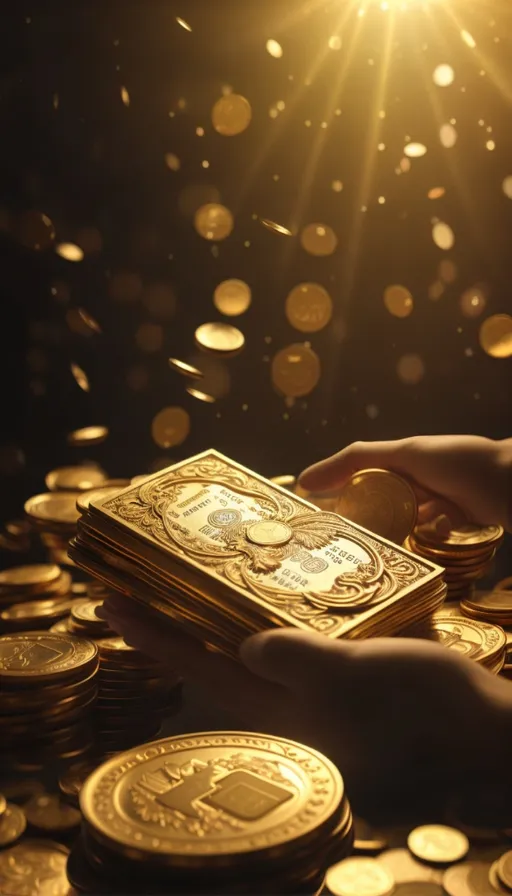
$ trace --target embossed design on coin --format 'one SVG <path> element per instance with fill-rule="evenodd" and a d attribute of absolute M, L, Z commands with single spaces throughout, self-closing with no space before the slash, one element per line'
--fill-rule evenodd
<path fill-rule="evenodd" d="M 29 632 L 21 634 L 6 635 L 0 638 L 0 676 L 19 677 L 43 677 L 62 674 L 87 665 L 96 659 L 98 647 L 92 642 L 66 635 L 61 635 L 48 632 Z"/>
<path fill-rule="evenodd" d="M 407 843 L 409 848 L 413 854 L 423 861 L 443 864 L 456 862 L 464 858 L 469 849 L 469 842 L 465 834 L 453 828 L 442 825 L 426 825 L 414 829 L 409 835 Z"/>
<path fill-rule="evenodd" d="M 262 546 L 280 546 L 288 543 L 293 535 L 293 530 L 288 524 L 278 520 L 264 520 L 253 523 L 248 526 L 246 533 L 247 538 L 255 544 Z"/>
<path fill-rule="evenodd" d="M 490 623 L 486 623 L 479 620 L 470 620 L 462 616 L 444 615 L 440 612 L 434 616 L 433 625 L 434 634 L 438 641 L 445 646 L 455 650 L 467 657 L 480 662 L 490 655 L 498 654 L 506 648 L 506 636 L 502 629 Z"/>
<path fill-rule="evenodd" d="M 24 840 L 23 842 L 0 853 L 0 892 L 14 896 L 69 896 L 70 886 L 66 873 L 66 867 L 69 851 L 62 845 L 46 840 Z"/>
<path fill-rule="evenodd" d="M 328 891 L 334 896 L 390 896 L 394 890 L 395 883 L 391 873 L 374 859 L 362 857 L 350 857 L 330 867 L 327 872 L 325 881 Z"/>
<path fill-rule="evenodd" d="M 80 793 L 80 805 L 88 826 L 119 849 L 127 847 L 158 855 L 174 854 L 186 857 L 188 863 L 215 862 L 216 857 L 264 850 L 285 843 L 299 843 L 320 825 L 328 823 L 338 809 L 343 793 L 343 784 L 335 766 L 315 751 L 284 739 L 233 732 L 216 732 L 165 739 L 123 754 L 103 764 L 87 779 Z"/>
<path fill-rule="evenodd" d="M 223 527 L 231 525 L 234 523 L 238 523 L 242 521 L 242 515 L 239 510 L 229 509 L 217 510 L 208 515 L 207 519 L 209 524 L 214 527 Z"/>

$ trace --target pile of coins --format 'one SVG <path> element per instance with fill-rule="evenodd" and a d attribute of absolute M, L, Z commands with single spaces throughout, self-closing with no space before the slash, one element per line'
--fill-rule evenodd
<path fill-rule="evenodd" d="M 394 848 L 383 851 L 375 858 L 363 855 L 357 855 L 341 861 L 328 869 L 326 874 L 324 894 L 332 896 L 358 896 L 365 893 L 374 896 L 459 896 L 486 896 L 512 892 L 512 850 L 504 851 L 498 834 L 490 830 L 482 832 L 486 835 L 483 853 L 470 846 L 470 842 L 463 831 L 441 824 L 430 824 L 416 828 L 410 832 L 407 838 L 407 848 Z M 355 848 L 359 845 L 356 839 Z"/>
<path fill-rule="evenodd" d="M 25 632 L 0 637 L 0 728 L 2 735 L 0 750 L 0 764 L 4 769 L 24 770 L 28 768 L 41 768 L 48 762 L 76 760 L 86 755 L 93 747 L 93 712 L 97 694 L 98 649 L 92 641 L 47 632 Z"/>
<path fill-rule="evenodd" d="M 83 820 L 81 841 L 74 846 L 68 864 L 69 881 L 79 892 L 100 894 L 157 893 L 295 893 L 314 894 L 321 888 L 325 867 L 351 853 L 353 838 L 352 816 L 339 772 L 324 756 L 293 741 L 240 732 L 213 732 L 165 739 L 108 760 L 88 777 L 79 794 Z"/>
<path fill-rule="evenodd" d="M 47 628 L 56 620 L 62 618 L 70 611 L 73 600 L 70 575 L 53 562 L 13 567 L 0 572 L 0 631 L 18 631 L 29 628 Z"/>
<path fill-rule="evenodd" d="M 414 553 L 444 567 L 448 599 L 461 601 L 467 598 L 471 593 L 476 581 L 485 575 L 496 552 L 503 540 L 504 532 L 500 526 L 493 525 L 482 527 L 472 524 L 466 524 L 449 532 L 446 536 L 442 536 L 431 527 L 425 526 L 416 528 L 412 534 L 406 539 L 405 546 Z"/>
<path fill-rule="evenodd" d="M 153 739 L 158 736 L 165 718 L 179 711 L 181 707 L 181 681 L 159 662 L 154 660 L 131 647 L 119 636 L 98 641 L 99 655 L 98 694 L 95 716 L 96 727 L 101 753 L 110 754 Z"/>
<path fill-rule="evenodd" d="M 74 536 L 79 513 L 76 506 L 76 502 L 81 493 L 77 491 L 64 491 L 60 492 L 49 492 L 33 496 L 25 504 L 25 513 L 33 529 L 39 536 L 51 560 L 62 565 L 72 565 L 67 553 L 68 541 Z"/>
<path fill-rule="evenodd" d="M 478 663 L 493 673 L 498 674 L 505 665 L 507 653 L 507 640 L 505 632 L 499 626 L 474 619 L 470 619 L 455 611 L 446 612 L 444 607 L 434 613 L 428 624 L 411 628 L 406 634 L 413 637 L 424 637 L 437 642 Z"/>

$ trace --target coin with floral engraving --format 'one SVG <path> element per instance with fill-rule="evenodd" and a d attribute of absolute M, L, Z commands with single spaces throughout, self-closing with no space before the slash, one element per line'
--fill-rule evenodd
<path fill-rule="evenodd" d="M 294 849 L 310 839 L 318 829 L 325 830 L 337 822 L 344 793 L 343 780 L 332 763 L 314 750 L 283 738 L 248 733 L 220 731 L 167 738 L 120 754 L 103 764 L 88 777 L 80 793 L 80 805 L 87 829 L 95 839 L 108 843 L 113 850 L 171 865 L 176 864 L 205 868 L 223 864 L 226 856 L 251 859 L 275 853 L 280 848 Z"/>

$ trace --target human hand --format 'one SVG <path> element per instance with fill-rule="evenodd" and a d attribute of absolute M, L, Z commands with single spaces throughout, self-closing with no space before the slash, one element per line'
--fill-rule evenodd
<path fill-rule="evenodd" d="M 128 643 L 168 664 L 201 688 L 209 701 L 235 713 L 244 727 L 296 739 L 321 750 L 339 766 L 352 793 L 401 779 L 423 770 L 426 778 L 437 780 L 475 772 L 479 763 L 486 762 L 485 780 L 489 777 L 487 754 L 488 742 L 499 743 L 495 720 L 496 687 L 511 712 L 511 695 L 504 682 L 455 652 L 429 641 L 401 638 L 358 641 L 333 641 L 324 636 L 284 628 L 252 636 L 243 643 L 240 652 L 243 665 L 209 650 L 162 619 L 152 619 L 146 610 L 120 597 L 107 599 L 102 614 Z"/>
<path fill-rule="evenodd" d="M 451 528 L 468 521 L 484 524 L 500 524 L 510 530 L 512 526 L 512 440 L 497 441 L 477 436 L 421 436 L 393 441 L 356 442 L 334 455 L 306 469 L 299 478 L 300 484 L 311 491 L 331 490 L 341 486 L 358 470 L 370 468 L 384 468 L 401 474 L 410 481 L 416 493 L 419 506 L 418 520 L 420 524 L 430 523 L 439 518 L 447 523 L 444 528 Z"/>

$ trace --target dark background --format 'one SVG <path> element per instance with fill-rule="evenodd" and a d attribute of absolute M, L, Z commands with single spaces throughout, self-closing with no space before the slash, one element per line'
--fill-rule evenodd
<path fill-rule="evenodd" d="M 511 361 L 488 357 L 478 343 L 479 328 L 486 315 L 512 311 L 512 201 L 503 194 L 502 181 L 512 173 L 512 13 L 508 2 L 419 2 L 385 12 L 374 3 L 360 19 L 352 2 L 228 2 L 224 0 L 64 3 L 16 3 L 3 17 L 0 39 L 0 255 L 1 519 L 19 514 L 24 498 L 44 488 L 44 473 L 56 466 L 93 457 L 115 477 L 138 474 L 212 446 L 264 474 L 298 473 L 303 466 L 357 439 L 394 438 L 416 433 L 473 432 L 499 438 L 511 436 Z M 252 288 L 252 306 L 241 318 L 228 319 L 244 331 L 246 347 L 236 358 L 206 361 L 230 388 L 216 403 L 204 405 L 185 393 L 186 382 L 167 365 L 169 355 L 198 362 L 193 330 L 204 321 L 222 319 L 211 303 L 216 284 L 230 276 L 245 280 Z M 109 298 L 109 277 L 121 269 L 139 274 L 145 287 L 159 281 L 171 286 L 178 306 L 172 320 L 162 321 L 163 347 L 147 353 L 136 344 L 137 327 L 153 318 L 142 298 L 123 304 Z M 270 362 L 278 348 L 307 339 L 321 358 L 323 376 L 314 392 L 288 407 L 271 383 Z M 51 247 L 41 252 L 23 246 L 23 214 L 32 208 L 51 218 L 59 241 L 77 241 L 81 227 L 98 228 L 104 248 L 76 264 L 60 258 Z M 317 281 L 328 289 L 335 305 L 334 321 L 319 333 L 304 336 L 289 325 L 283 309 L 287 292 L 300 281 Z M 232 236 L 216 245 L 199 237 L 183 207 L 183 191 L 193 185 L 214 186 L 236 219 Z M 316 220 L 332 226 L 339 239 L 337 251 L 325 259 L 306 254 L 297 237 L 283 237 L 264 229 L 256 215 L 299 228 Z M 237 137 L 222 137 L 211 127 L 211 109 L 226 84 L 249 99 L 254 114 L 250 127 Z M 169 404 L 186 408 L 193 422 L 189 438 L 167 454 L 151 441 L 151 419 Z M 111 433 L 104 445 L 86 450 L 68 448 L 65 435 L 75 427 L 106 422 Z M 406 320 L 393 317 L 383 305 L 383 291 L 392 283 L 404 284 L 414 296 L 414 311 Z M 416 385 L 403 384 L 396 372 L 397 359 L 410 352 L 422 356 L 426 376 Z M 467 318 L 458 303 L 465 290 L 480 283 L 488 300 L 481 316 Z M 69 329 L 69 310 L 80 307 L 92 314 L 103 332 L 80 335 Z M 454 249 L 445 253 L 432 242 L 432 218 L 448 222 L 456 235 Z M 434 302 L 428 295 L 446 258 L 456 264 L 457 276 Z M 424 143 L 429 152 L 397 176 L 407 138 Z M 434 87 L 431 72 L 442 62 L 455 68 L 455 82 L 448 88 Z M 441 146 L 438 127 L 454 118 L 459 140 L 451 150 Z M 70 372 L 71 362 L 86 370 L 91 390 L 83 393 Z M 284 56 L 273 59 L 264 48 L 268 37 L 280 41 Z M 343 38 L 340 51 L 327 50 L 327 40 L 336 32 Z M 471 50 L 460 37 L 461 27 L 472 34 L 478 46 Z M 165 153 L 179 156 L 180 171 L 168 170 Z M 442 199 L 428 200 L 427 192 L 438 185 L 447 189 Z M 280 99 L 287 105 L 275 120 L 268 109 Z M 176 24 L 176 15 L 190 23 L 191 34 Z M 331 189 L 333 179 L 344 182 L 340 194 Z M 129 106 L 121 102 L 121 86 L 129 92 Z"/>

